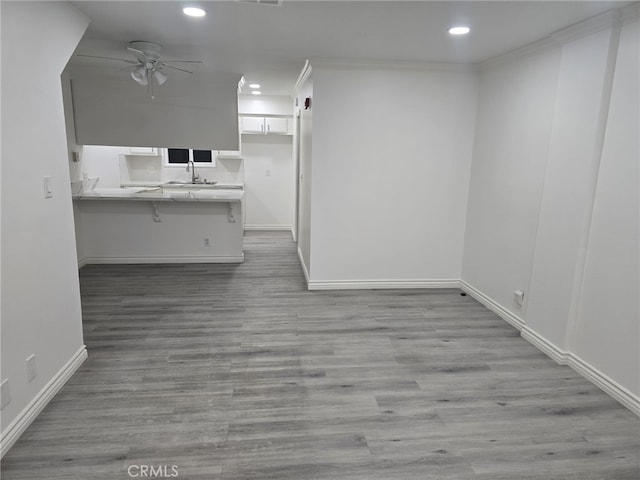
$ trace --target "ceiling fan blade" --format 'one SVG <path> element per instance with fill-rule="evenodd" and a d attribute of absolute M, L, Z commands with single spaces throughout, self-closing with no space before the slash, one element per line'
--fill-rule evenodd
<path fill-rule="evenodd" d="M 146 63 L 150 60 L 148 56 L 146 55 L 144 51 L 128 46 L 127 49 L 130 52 L 140 61 L 138 62 Z"/>
<path fill-rule="evenodd" d="M 128 63 L 134 64 L 139 63 L 134 61 L 127 59 L 118 58 L 102 56 L 87 55 L 81 54 L 77 54 L 76 56 L 92 58 L 103 59 L 121 61 Z"/>
<path fill-rule="evenodd" d="M 186 60 L 161 60 L 165 63 L 191 63 L 202 64 L 205 62 L 200 61 Z"/>
<path fill-rule="evenodd" d="M 193 72 L 188 70 L 165 64 L 163 67 L 171 68 L 172 69 L 177 70 L 191 74 L 193 74 Z"/>

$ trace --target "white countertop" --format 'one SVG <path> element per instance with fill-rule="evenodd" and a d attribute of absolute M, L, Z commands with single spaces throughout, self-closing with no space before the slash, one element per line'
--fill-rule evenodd
<path fill-rule="evenodd" d="M 99 188 L 73 196 L 74 200 L 122 200 L 145 201 L 220 202 L 231 202 L 243 200 L 244 192 L 242 189 L 226 189 L 222 188 L 210 189 L 197 189 L 185 191 L 185 188 L 176 188 L 144 187 L 125 187 L 123 188 Z"/>
<path fill-rule="evenodd" d="M 159 187 L 168 188 L 191 189 L 244 189 L 244 183 L 226 182 L 200 183 L 193 184 L 186 182 L 181 182 L 177 181 L 175 182 L 167 182 L 160 183 L 140 182 L 130 182 L 119 185 L 124 188 L 135 187 Z"/>

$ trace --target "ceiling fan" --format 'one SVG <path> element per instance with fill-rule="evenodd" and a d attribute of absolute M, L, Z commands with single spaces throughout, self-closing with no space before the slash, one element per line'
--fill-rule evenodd
<path fill-rule="evenodd" d="M 154 83 L 161 85 L 165 83 L 167 79 L 167 75 L 161 71 L 164 67 L 184 72 L 193 75 L 192 71 L 170 65 L 172 63 L 187 63 L 202 64 L 202 61 L 192 60 L 160 60 L 162 45 L 153 42 L 143 41 L 132 41 L 127 44 L 127 51 L 131 53 L 136 60 L 119 58 L 100 56 L 78 54 L 77 56 L 102 59 L 122 61 L 131 64 L 133 69 L 130 74 L 134 81 L 143 86 L 147 86 L 150 98 L 154 100 Z"/>

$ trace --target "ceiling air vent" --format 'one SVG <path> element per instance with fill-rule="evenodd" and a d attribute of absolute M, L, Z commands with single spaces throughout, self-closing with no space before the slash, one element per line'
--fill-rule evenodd
<path fill-rule="evenodd" d="M 239 3 L 250 4 L 255 4 L 277 6 L 281 6 L 283 0 L 235 0 Z"/>

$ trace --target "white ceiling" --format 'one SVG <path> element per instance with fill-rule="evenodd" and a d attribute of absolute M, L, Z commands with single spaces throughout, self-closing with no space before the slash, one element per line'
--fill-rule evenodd
<path fill-rule="evenodd" d="M 195 59 L 204 61 L 204 65 L 193 69 L 218 70 L 243 74 L 248 82 L 261 82 L 265 94 L 289 95 L 307 57 L 388 61 L 477 63 L 540 39 L 560 29 L 603 12 L 633 2 L 599 1 L 383 1 L 283 1 L 281 6 L 248 4 L 235 1 L 195 1 L 191 2 L 163 1 L 76 1 L 72 2 L 91 19 L 91 23 L 76 53 L 130 58 L 125 50 L 128 41 L 141 40 L 157 42 L 163 45 L 163 58 Z M 120 63 L 75 57 L 71 62 L 80 65 L 94 65 L 98 68 L 120 68 Z M 180 10 L 187 5 L 201 6 L 208 12 L 204 18 L 186 18 Z M 451 37 L 446 29 L 453 24 L 467 24 L 473 29 L 466 37 Z"/>

